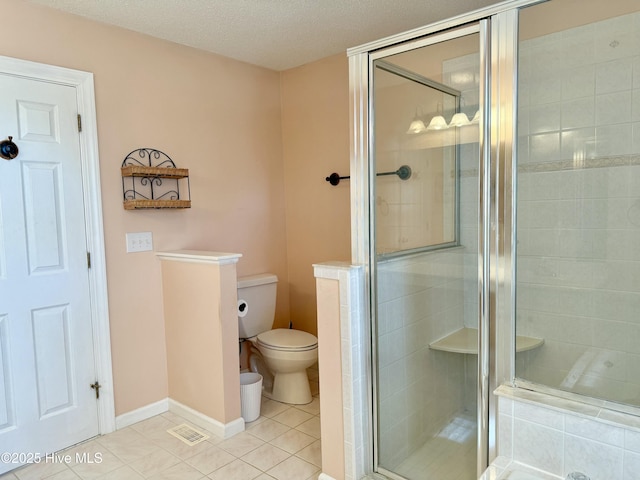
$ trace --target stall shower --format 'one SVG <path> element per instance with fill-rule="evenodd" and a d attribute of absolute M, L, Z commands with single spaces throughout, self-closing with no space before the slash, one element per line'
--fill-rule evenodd
<path fill-rule="evenodd" d="M 366 256 L 353 256 L 368 265 L 373 367 L 374 470 L 391 479 L 473 480 L 497 454 L 498 421 L 491 389 L 503 382 L 556 395 L 581 395 L 586 403 L 607 401 L 610 408 L 633 412 L 640 404 L 640 378 L 636 367 L 640 353 L 640 173 L 640 13 L 635 2 L 622 0 L 604 12 L 596 1 L 585 0 L 577 13 L 573 0 L 552 0 L 544 3 L 522 1 L 492 15 L 471 17 L 454 28 L 431 29 L 353 53 L 352 80 L 366 82 L 367 106 L 359 126 L 367 136 L 360 188 L 368 203 L 355 204 L 368 215 L 362 242 Z M 377 176 L 377 172 L 395 171 L 402 166 L 411 168 L 411 177 Z"/>

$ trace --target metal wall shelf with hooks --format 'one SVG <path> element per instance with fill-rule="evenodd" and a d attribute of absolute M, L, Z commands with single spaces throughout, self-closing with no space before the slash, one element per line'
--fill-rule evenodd
<path fill-rule="evenodd" d="M 129 153 L 125 158 L 121 167 L 123 183 L 124 208 L 127 210 L 156 208 L 154 209 L 182 209 L 191 207 L 189 176 L 188 169 L 178 168 L 169 156 L 158 150 L 150 148 L 140 148 Z M 187 198 L 181 198 L 180 186 L 181 180 L 186 180 L 186 187 Z"/>

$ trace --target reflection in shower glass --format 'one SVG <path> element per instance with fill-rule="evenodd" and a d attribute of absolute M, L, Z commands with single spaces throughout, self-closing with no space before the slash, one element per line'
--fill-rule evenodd
<path fill-rule="evenodd" d="M 377 215 L 376 220 L 376 250 L 378 254 L 387 254 L 450 246 L 456 244 L 457 220 L 457 197 L 456 128 L 449 129 L 446 118 L 450 118 L 458 111 L 460 92 L 389 63 L 378 60 L 376 64 L 375 129 L 377 171 L 395 171 L 405 165 L 411 169 L 414 181 L 399 182 L 396 176 L 379 175 L 376 184 Z M 407 112 L 415 111 L 414 117 L 407 122 Z"/>
<path fill-rule="evenodd" d="M 639 39 L 640 15 L 637 0 L 610 2 L 605 10 L 598 8 L 597 1 L 585 0 L 576 14 L 562 15 L 570 2 L 558 0 L 522 10 L 519 50 L 517 184 L 517 334 L 544 339 L 543 346 L 516 355 L 516 376 L 524 380 L 566 391 L 640 406 L 640 198 L 640 43 Z M 545 23 L 541 18 L 565 18 L 563 25 Z"/>
<path fill-rule="evenodd" d="M 374 61 L 373 101 L 374 167 L 377 173 L 397 170 L 402 165 L 411 166 L 412 177 L 404 181 L 394 176 L 377 176 L 373 185 L 375 229 L 375 314 L 377 376 L 376 385 L 377 404 L 376 453 L 378 470 L 392 478 L 466 480 L 477 479 L 477 413 L 478 237 L 478 203 L 479 139 L 478 125 L 471 122 L 479 108 L 479 35 L 473 34 Z M 440 130 L 427 128 L 434 116 L 443 116 L 446 128 Z M 461 126 L 449 125 L 455 113 L 464 113 L 468 121 Z M 417 119 L 425 128 L 409 129 Z M 459 349 L 463 339 L 472 340 Z"/>

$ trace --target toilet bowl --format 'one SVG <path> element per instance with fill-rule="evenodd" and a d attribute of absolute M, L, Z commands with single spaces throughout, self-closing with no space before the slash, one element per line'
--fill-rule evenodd
<path fill-rule="evenodd" d="M 316 337 L 309 333 L 293 329 L 271 329 L 275 314 L 276 287 L 277 276 L 269 274 L 238 278 L 238 311 L 239 335 L 242 340 L 251 342 L 249 361 L 252 370 L 263 375 L 265 379 L 263 386 L 265 396 L 280 402 L 294 404 L 305 404 L 313 401 L 306 370 L 317 361 L 318 342 Z"/>
<path fill-rule="evenodd" d="M 311 402 L 312 398 L 306 369 L 313 365 L 317 360 L 317 337 L 305 332 L 291 329 L 276 329 L 262 333 L 257 336 L 256 346 L 263 358 L 267 368 L 273 376 L 273 383 L 271 392 L 266 392 L 267 396 L 281 402 L 293 404 L 306 404 Z"/>

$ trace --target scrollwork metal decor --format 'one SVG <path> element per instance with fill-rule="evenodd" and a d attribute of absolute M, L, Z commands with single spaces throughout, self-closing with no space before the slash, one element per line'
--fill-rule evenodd
<path fill-rule="evenodd" d="M 190 208 L 190 200 L 181 199 L 179 179 L 186 178 L 189 189 L 188 170 L 177 168 L 172 159 L 165 153 L 156 149 L 148 148 L 140 148 L 129 153 L 125 158 L 121 167 L 123 179 L 123 190 L 125 209 L 144 208 Z"/>
<path fill-rule="evenodd" d="M 125 158 L 122 164 L 123 167 L 128 166 L 158 167 L 163 168 L 176 168 L 175 164 L 169 156 L 163 152 L 152 148 L 140 148 L 129 153 Z"/>

